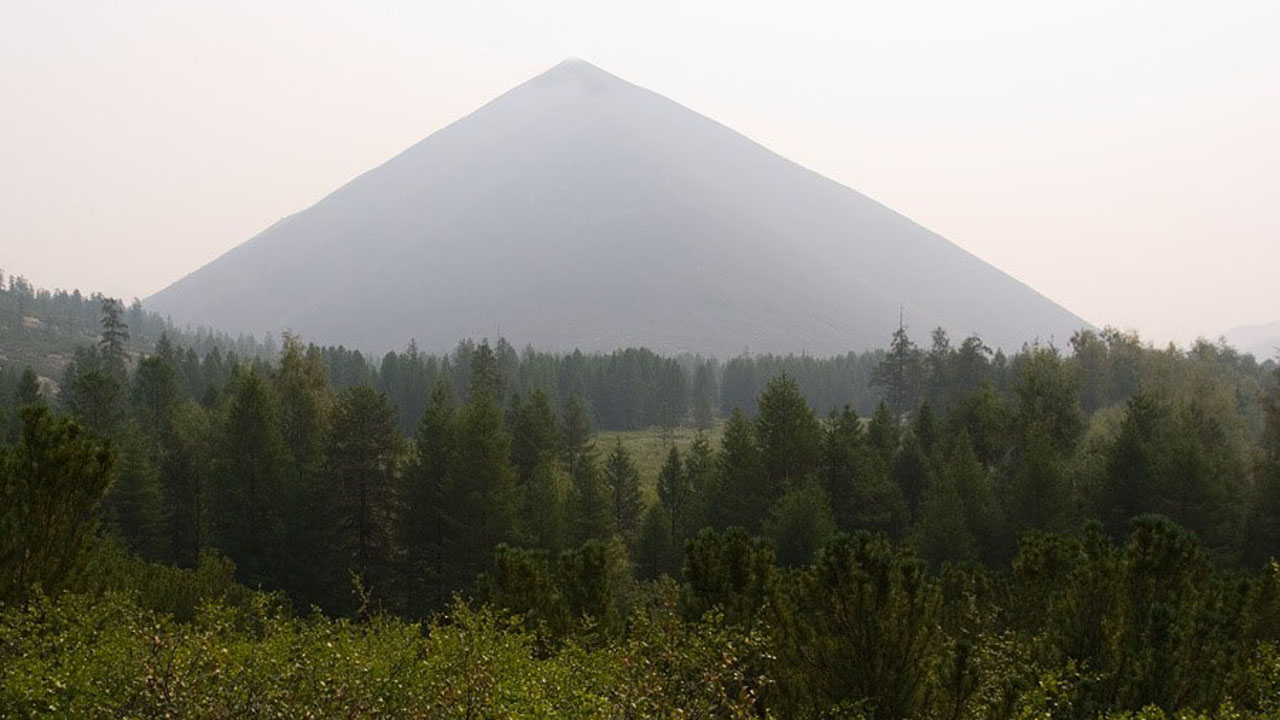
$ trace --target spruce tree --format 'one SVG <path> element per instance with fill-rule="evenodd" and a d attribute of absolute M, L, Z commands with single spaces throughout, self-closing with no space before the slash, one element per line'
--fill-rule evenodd
<path fill-rule="evenodd" d="M 950 473 L 941 472 L 926 490 L 923 500 L 920 521 L 916 534 L 916 543 L 920 556 L 937 569 L 944 563 L 967 563 L 975 561 L 978 556 L 977 541 L 968 524 L 965 503 L 955 478 Z"/>
<path fill-rule="evenodd" d="M 585 455 L 575 463 L 571 479 L 568 517 L 573 528 L 574 543 L 579 544 L 593 540 L 603 541 L 609 538 L 616 530 L 614 507 L 609 489 L 593 456 Z"/>
<path fill-rule="evenodd" d="M 285 479 L 289 471 L 289 456 L 281 435 L 275 404 L 266 382 L 255 370 L 249 370 L 235 379 L 228 390 L 229 396 L 221 430 L 218 451 L 220 461 L 215 478 L 213 531 L 217 546 L 236 563 L 238 577 L 251 586 L 268 583 L 283 569 L 282 542 Z"/>
<path fill-rule="evenodd" d="M 335 406 L 331 435 L 327 444 L 327 468 L 332 477 L 330 484 L 334 492 L 334 514 L 330 542 L 342 569 L 360 577 L 365 588 L 376 597 L 388 597 L 393 575 L 392 567 L 395 551 L 395 527 L 398 509 L 396 491 L 402 452 L 395 414 L 384 395 L 367 386 L 356 386 L 341 392 Z"/>
<path fill-rule="evenodd" d="M 31 367 L 27 366 L 20 377 L 18 386 L 15 395 L 16 404 L 20 407 L 40 403 L 43 399 L 40 390 L 39 378 Z"/>
<path fill-rule="evenodd" d="M 401 495 L 403 506 L 398 535 L 402 550 L 400 575 L 407 600 L 407 610 L 412 617 L 419 617 L 446 604 L 454 587 L 450 584 L 460 573 L 452 553 L 462 529 L 457 489 L 450 475 L 457 463 L 456 456 L 458 450 L 457 415 L 452 384 L 439 378 L 432 390 L 430 399 L 415 436 L 413 458 L 403 475 Z"/>
<path fill-rule="evenodd" d="M 605 484 L 610 496 L 614 522 L 618 530 L 626 537 L 632 537 L 639 527 L 644 506 L 640 485 L 640 475 L 630 455 L 619 437 L 606 459 L 603 471 Z"/>
<path fill-rule="evenodd" d="M 686 528 L 687 515 L 691 498 L 690 486 L 680 454 L 677 448 L 673 446 L 669 451 L 666 459 L 659 473 L 657 481 L 657 496 L 664 509 L 671 524 L 671 537 L 677 541 L 683 538 Z"/>
<path fill-rule="evenodd" d="M 685 472 L 691 497 L 688 503 L 686 526 L 691 532 L 713 524 L 716 518 L 711 506 L 718 483 L 718 468 L 715 454 L 705 434 L 699 430 L 695 435 L 685 455 Z"/>
<path fill-rule="evenodd" d="M 637 578 L 643 580 L 654 580 L 665 574 L 674 576 L 678 570 L 678 560 L 674 539 L 671 534 L 671 520 L 661 503 L 656 503 L 647 508 L 635 545 L 634 554 Z"/>
<path fill-rule="evenodd" d="M 772 495 L 757 444 L 754 427 L 742 412 L 735 409 L 727 420 L 718 458 L 718 477 L 712 505 L 717 527 L 739 526 L 751 533 L 758 533 L 772 500 Z"/>
<path fill-rule="evenodd" d="M 784 374 L 771 379 L 759 398 L 756 422 L 757 440 L 764 468 L 771 487 L 771 500 L 805 479 L 816 471 L 820 455 L 821 435 L 820 423 L 810 407 L 795 380 Z"/>
<path fill-rule="evenodd" d="M 564 405 L 562 416 L 561 434 L 563 463 L 567 475 L 572 476 L 579 461 L 594 454 L 594 430 L 589 411 L 579 394 L 573 394 L 568 397 Z"/>
<path fill-rule="evenodd" d="M 899 424 L 893 415 L 887 403 L 882 401 L 877 406 L 867 428 L 868 441 L 870 445 L 879 455 L 883 463 L 887 466 L 891 466 L 898 451 L 900 440 L 900 433 Z"/>
<path fill-rule="evenodd" d="M 788 491 L 777 500 L 764 527 L 764 534 L 772 540 L 776 549 L 779 564 L 785 567 L 801 567 L 813 560 L 815 553 L 836 535 L 837 528 L 827 495 L 820 485 L 812 481 L 807 481 Z"/>
<path fill-rule="evenodd" d="M 102 302 L 102 314 L 101 325 L 102 329 L 98 346 L 102 359 L 102 372 L 123 385 L 126 378 L 126 367 L 127 351 L 125 345 L 130 338 L 129 329 L 123 318 L 124 312 L 122 303 L 117 299 L 103 297 Z"/>
<path fill-rule="evenodd" d="M 334 402 L 333 395 L 321 357 L 304 349 L 296 336 L 286 333 L 277 367 L 270 380 L 278 403 L 281 434 L 289 459 L 289 471 L 284 489 L 285 501 L 290 510 L 285 516 L 283 553 L 286 558 L 287 584 L 300 603 L 330 603 L 335 583 L 346 586 L 346 578 L 337 576 L 331 532 L 335 521 L 335 503 L 338 497 L 335 474 L 326 469 L 326 454 L 331 448 L 331 424 Z"/>
<path fill-rule="evenodd" d="M 698 365 L 695 371 L 693 385 L 693 418 L 695 427 L 701 430 L 710 429 L 715 422 L 715 410 L 718 393 L 713 367 L 710 362 L 703 362 Z"/>
<path fill-rule="evenodd" d="M 886 402 L 890 411 L 896 416 L 901 416 L 918 405 L 921 388 L 923 369 L 923 359 L 920 351 L 907 335 L 905 326 L 900 323 L 899 327 L 893 334 L 889 349 L 881 363 L 876 367 L 872 377 L 872 384 L 884 389 Z"/>
<path fill-rule="evenodd" d="M 548 397 L 541 389 L 535 389 L 523 399 L 515 398 L 510 417 L 510 425 L 512 437 L 512 462 L 515 466 L 520 484 L 528 482 L 537 468 L 544 463 L 555 463 L 560 456 L 560 435 L 555 415 Z"/>
<path fill-rule="evenodd" d="M 492 551 L 499 543 L 512 541 L 518 536 L 517 517 L 516 472 L 510 461 L 510 436 L 503 422 L 502 414 L 481 376 L 480 383 L 472 386 L 469 400 L 458 413 L 455 441 L 456 451 L 448 471 L 442 507 L 450 525 L 446 540 L 454 572 L 446 585 L 455 589 L 467 587 L 490 560 Z"/>

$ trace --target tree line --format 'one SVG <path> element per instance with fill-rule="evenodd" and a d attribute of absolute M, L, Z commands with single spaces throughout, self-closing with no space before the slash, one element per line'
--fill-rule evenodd
<path fill-rule="evenodd" d="M 657 623 L 675 622 L 683 636 L 711 621 L 718 640 L 752 649 L 731 662 L 737 679 L 717 690 L 716 703 L 738 697 L 749 712 L 783 716 L 1008 717 L 1041 703 L 1068 718 L 1139 709 L 1274 709 L 1280 592 L 1273 559 L 1280 555 L 1280 371 L 1212 343 L 1157 351 L 1115 331 L 1077 333 L 1070 354 L 1035 344 L 1007 359 L 969 338 L 956 347 L 939 331 L 925 351 L 900 330 L 864 376 L 884 398 L 867 415 L 850 405 L 819 412 L 799 380 L 764 358 L 706 365 L 723 401 L 734 374 L 756 373 L 763 385 L 748 407 L 734 407 L 684 451 L 672 446 L 656 478 L 642 477 L 626 446 L 596 441 L 596 406 L 574 391 L 562 397 L 520 378 L 540 355 L 465 343 L 466 371 L 439 372 L 423 394 L 411 436 L 401 431 L 403 415 L 380 385 L 388 367 L 340 387 L 333 359 L 350 356 L 285 337 L 276 361 L 194 354 L 162 340 L 143 358 L 127 353 L 129 327 L 119 306 L 106 303 L 97 344 L 78 353 L 57 398 L 44 397 L 31 372 L 17 378 L 5 405 L 21 405 L 11 444 L 0 451 L 4 514 L 0 598 L 20 609 L 48 594 L 131 583 L 141 610 L 196 617 L 193 585 L 251 605 L 236 587 L 272 592 L 296 612 L 314 607 L 333 617 L 446 619 L 458 596 L 518 618 L 534 656 L 562 658 L 574 648 L 623 649 Z M 643 353 L 596 356 L 596 367 L 643 367 Z M 548 380 L 574 359 L 542 364 Z M 622 407 L 649 402 L 641 391 L 618 401 Z M 695 408 L 686 405 L 676 422 L 696 423 Z"/>

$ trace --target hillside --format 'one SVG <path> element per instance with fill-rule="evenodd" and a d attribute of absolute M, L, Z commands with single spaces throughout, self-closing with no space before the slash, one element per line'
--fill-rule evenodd
<path fill-rule="evenodd" d="M 316 341 L 383 351 L 415 339 L 424 350 L 446 350 L 461 337 L 499 335 L 548 350 L 600 350 L 641 345 L 662 352 L 801 352 L 823 355 L 883 345 L 903 314 L 918 334 L 940 325 L 959 338 L 977 332 L 991 345 L 1014 349 L 1033 337 L 1063 341 L 1086 322 L 954 244 L 868 198 L 777 155 L 723 125 L 584 62 L 571 59 L 514 89 L 147 299 L 144 305 L 176 321 L 260 335 L 290 329 Z"/>

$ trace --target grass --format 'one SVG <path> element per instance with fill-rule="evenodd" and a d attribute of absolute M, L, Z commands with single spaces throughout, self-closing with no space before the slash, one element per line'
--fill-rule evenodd
<path fill-rule="evenodd" d="M 596 447 L 602 462 L 619 441 L 630 454 L 640 474 L 643 491 L 647 502 L 653 502 L 656 497 L 656 479 L 673 444 L 683 455 L 700 431 L 690 427 L 664 428 L 652 427 L 647 429 L 628 431 L 610 431 L 597 433 Z M 713 449 L 718 449 L 723 432 L 723 423 L 718 423 L 704 432 Z"/>

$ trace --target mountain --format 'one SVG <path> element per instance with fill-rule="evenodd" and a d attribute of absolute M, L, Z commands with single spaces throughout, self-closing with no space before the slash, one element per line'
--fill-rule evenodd
<path fill-rule="evenodd" d="M 144 305 L 177 321 L 251 333 L 294 331 L 311 340 L 385 352 L 415 339 L 425 349 L 446 350 L 463 337 L 496 336 L 550 350 L 602 350 L 638 345 L 665 352 L 806 352 L 824 355 L 884 345 L 903 314 L 918 343 L 937 325 L 957 337 L 976 332 L 991 345 L 1013 349 L 1036 337 L 1064 344 L 1071 333 L 1088 323 L 940 236 L 844 186 L 793 163 L 718 123 L 579 60 L 569 60 L 522 84 L 154 295 Z"/>
<path fill-rule="evenodd" d="M 1267 324 L 1245 325 L 1237 327 L 1227 332 L 1225 336 L 1229 344 L 1244 352 L 1252 353 L 1259 361 L 1280 358 L 1280 319 Z"/>

